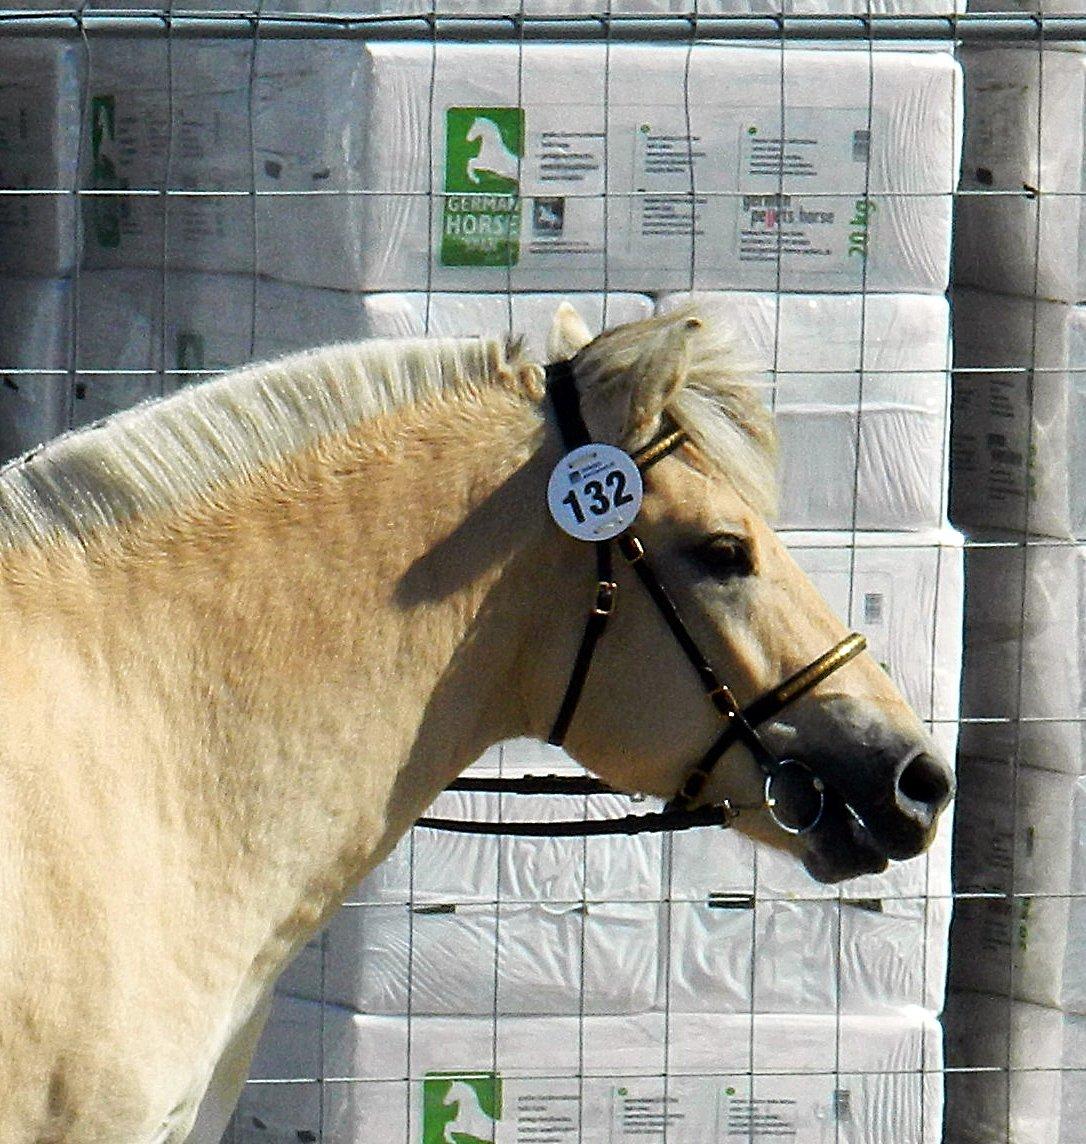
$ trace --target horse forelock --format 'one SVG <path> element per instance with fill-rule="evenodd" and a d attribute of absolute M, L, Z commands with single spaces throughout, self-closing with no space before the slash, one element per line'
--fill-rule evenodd
<path fill-rule="evenodd" d="M 363 424 L 400 408 L 444 396 L 473 394 L 498 384 L 532 394 L 538 369 L 524 360 L 520 344 L 480 338 L 383 339 L 328 347 L 241 369 L 141 404 L 88 427 L 64 435 L 0 468 L 0 547 L 18 547 L 70 536 L 84 542 L 103 528 L 182 505 L 326 439 L 357 430 Z"/>
<path fill-rule="evenodd" d="M 674 340 L 675 331 L 684 331 L 684 378 L 665 409 L 667 414 L 690 438 L 706 462 L 733 484 L 740 496 L 765 517 L 775 514 L 778 494 L 776 472 L 777 438 L 772 415 L 759 397 L 754 383 L 761 366 L 744 355 L 734 334 L 715 317 L 710 321 L 693 304 L 659 316 L 610 331 L 587 346 L 576 358 L 577 377 L 585 389 L 599 385 L 604 391 L 635 386 L 654 341 L 661 345 Z"/>

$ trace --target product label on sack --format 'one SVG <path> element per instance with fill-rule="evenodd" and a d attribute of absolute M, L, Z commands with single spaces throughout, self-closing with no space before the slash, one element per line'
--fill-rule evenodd
<path fill-rule="evenodd" d="M 446 109 L 445 187 L 440 248 L 440 262 L 447 266 L 515 266 L 519 260 L 521 221 L 520 177 L 524 154 L 524 109 L 514 107 L 453 107 Z"/>
<path fill-rule="evenodd" d="M 667 238 L 673 266 L 683 253 L 700 266 L 783 262 L 806 272 L 824 272 L 861 281 L 877 204 L 866 193 L 872 131 L 867 108 L 789 108 L 783 126 L 779 108 L 722 109 L 719 119 L 704 122 L 704 130 L 692 133 L 681 109 L 640 109 L 643 117 L 634 134 L 633 229 L 654 251 Z"/>
<path fill-rule="evenodd" d="M 737 240 L 740 261 L 774 261 L 780 256 L 815 263 L 829 259 L 861 265 L 867 256 L 870 221 L 876 205 L 864 194 L 871 136 L 866 110 L 789 109 L 783 124 L 779 110 L 750 113 L 739 134 L 739 189 L 741 193 Z M 832 193 L 839 189 L 855 191 L 851 196 Z"/>
<path fill-rule="evenodd" d="M 552 472 L 547 489 L 548 506 L 552 517 L 562 530 L 577 539 L 595 541 L 612 539 L 630 527 L 639 512 L 643 497 L 643 487 L 640 473 L 634 460 L 621 449 L 606 444 L 592 443 L 573 450 L 564 456 Z"/>

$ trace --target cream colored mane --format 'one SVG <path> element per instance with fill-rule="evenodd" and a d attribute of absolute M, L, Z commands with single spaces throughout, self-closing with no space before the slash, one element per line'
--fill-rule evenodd
<path fill-rule="evenodd" d="M 69 433 L 0 468 L 0 547 L 18 547 L 66 536 L 86 543 L 95 532 L 140 515 L 165 511 L 207 494 L 227 480 L 245 479 L 264 466 L 397 408 L 449 394 L 468 395 L 499 383 L 539 400 L 543 395 L 541 367 L 525 360 L 519 343 L 477 338 L 385 339 L 313 350 L 247 368 L 137 406 L 90 427 Z M 773 435 L 769 415 L 746 384 L 727 338 L 704 325 L 689 327 L 674 352 L 685 355 L 685 381 L 668 410 L 714 465 L 731 474 L 744 497 L 766 513 L 774 502 Z M 578 362 L 578 376 L 585 387 L 613 387 L 657 343 L 689 321 L 689 314 L 678 312 L 614 330 L 585 348 Z"/>
<path fill-rule="evenodd" d="M 98 530 L 140 514 L 169 509 L 204 494 L 227 479 L 243 479 L 265 465 L 403 405 L 423 401 L 447 392 L 469 393 L 483 386 L 520 381 L 526 364 L 498 341 L 475 338 L 376 340 L 312 350 L 237 371 L 159 399 L 149 400 L 85 429 L 72 431 L 0 469 L 0 546 L 20 546 L 65 534 L 83 542 Z"/>

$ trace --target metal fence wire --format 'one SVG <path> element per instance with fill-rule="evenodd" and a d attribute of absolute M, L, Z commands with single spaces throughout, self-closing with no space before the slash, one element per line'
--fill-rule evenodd
<path fill-rule="evenodd" d="M 791 1141 L 801 1144 L 1082 1144 L 1086 1057 L 1086 501 L 1086 216 L 1086 14 L 982 0 L 978 12 L 937 0 L 816 0 L 773 12 L 756 0 L 521 0 L 521 6 L 459 0 L 434 8 L 415 0 L 272 0 L 251 11 L 216 0 L 175 8 L 0 1 L 0 453 L 8 458 L 61 433 L 236 365 L 322 342 L 368 336 L 523 331 L 538 351 L 559 298 L 570 297 L 594 329 L 672 307 L 693 291 L 767 367 L 759 379 L 782 439 L 780 527 L 801 566 L 876 654 L 959 767 L 956 809 L 929 855 L 836 887 L 818 886 L 789 861 L 725 832 L 658 838 L 476 839 L 413 831 L 285 974 L 226 1144 L 404 1144 Z M 474 766 L 482 774 L 577 771 L 561 752 L 519 740 L 498 745 Z M 556 815 L 550 799 L 446 793 L 438 809 L 500 817 Z M 583 799 L 586 818 L 627 808 L 618 795 Z"/>

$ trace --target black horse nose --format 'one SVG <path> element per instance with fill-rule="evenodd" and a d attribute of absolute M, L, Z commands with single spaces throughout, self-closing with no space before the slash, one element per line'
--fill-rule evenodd
<path fill-rule="evenodd" d="M 926 829 L 933 825 L 939 814 L 949 803 L 954 793 L 954 779 L 950 768 L 940 759 L 922 752 L 903 765 L 897 777 L 897 802 L 900 809 Z"/>

